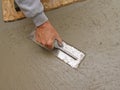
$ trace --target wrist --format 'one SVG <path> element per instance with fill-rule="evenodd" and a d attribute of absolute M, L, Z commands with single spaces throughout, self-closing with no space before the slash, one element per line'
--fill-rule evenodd
<path fill-rule="evenodd" d="M 46 27 L 48 25 L 49 21 L 48 20 L 42 24 L 36 27 L 39 28 Z"/>

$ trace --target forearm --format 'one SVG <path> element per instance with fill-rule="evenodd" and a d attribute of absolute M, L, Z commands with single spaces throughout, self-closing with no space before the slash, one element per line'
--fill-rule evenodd
<path fill-rule="evenodd" d="M 44 13 L 43 9 L 44 10 L 42 3 L 41 4 L 40 0 L 15 0 L 18 5 L 25 15 L 27 17 L 32 18 L 32 19 L 36 26 L 39 26 L 47 21 L 48 19 Z"/>

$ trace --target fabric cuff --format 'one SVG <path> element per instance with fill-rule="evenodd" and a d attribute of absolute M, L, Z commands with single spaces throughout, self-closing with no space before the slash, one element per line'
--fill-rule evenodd
<path fill-rule="evenodd" d="M 38 26 L 39 26 L 46 22 L 48 19 L 44 12 L 41 13 L 36 16 L 32 18 L 35 25 Z"/>

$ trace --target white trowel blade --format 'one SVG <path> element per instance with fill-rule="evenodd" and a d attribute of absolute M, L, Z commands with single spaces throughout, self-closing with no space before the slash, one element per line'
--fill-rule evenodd
<path fill-rule="evenodd" d="M 83 59 L 85 56 L 85 54 L 77 49 L 73 47 L 70 45 L 69 45 L 63 41 L 62 43 L 63 45 L 61 48 L 61 49 L 56 48 L 58 49 L 53 49 L 51 52 L 61 60 L 68 64 L 69 65 L 73 68 L 77 68 L 78 67 L 80 63 Z M 34 42 L 42 47 L 43 47 L 41 44 L 36 41 L 35 36 L 35 31 L 33 31 L 30 35 L 31 38 Z"/>

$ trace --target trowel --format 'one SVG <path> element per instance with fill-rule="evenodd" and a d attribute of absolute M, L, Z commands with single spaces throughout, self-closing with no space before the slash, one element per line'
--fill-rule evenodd
<path fill-rule="evenodd" d="M 64 41 L 62 41 L 62 45 L 59 45 L 57 41 L 56 39 L 54 42 L 54 49 L 49 52 L 53 53 L 54 56 L 55 54 L 55 56 L 69 65 L 73 68 L 77 68 L 83 59 L 84 59 L 85 55 L 82 51 L 80 51 L 74 47 L 68 44 Z M 46 49 L 47 49 L 47 48 L 38 42 L 36 41 L 35 36 L 35 31 L 33 31 L 30 35 L 30 39 L 36 43 L 37 44 Z"/>

